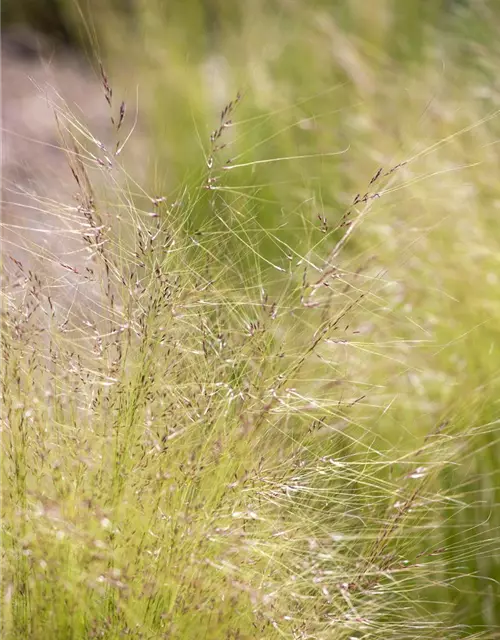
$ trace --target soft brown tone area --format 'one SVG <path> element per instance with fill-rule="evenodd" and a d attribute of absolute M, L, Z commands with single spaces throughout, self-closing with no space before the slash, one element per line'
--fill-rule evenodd
<path fill-rule="evenodd" d="M 3 112 L 2 195 L 2 253 L 10 271 L 19 272 L 10 257 L 20 260 L 25 268 L 42 269 L 55 277 L 72 275 L 56 261 L 81 269 L 87 264 L 88 255 L 81 237 L 74 232 L 74 218 L 78 216 L 77 185 L 71 174 L 66 155 L 62 149 L 52 103 L 62 104 L 64 99 L 73 114 L 86 125 L 95 137 L 106 142 L 111 130 L 110 115 L 101 80 L 88 63 L 69 50 L 54 50 L 54 46 L 42 36 L 26 29 L 12 29 L 2 35 L 2 108 Z M 33 252 L 35 246 L 42 246 L 55 260 L 42 260 L 43 268 Z M 67 232 L 70 227 L 69 217 L 73 219 L 71 236 Z"/>

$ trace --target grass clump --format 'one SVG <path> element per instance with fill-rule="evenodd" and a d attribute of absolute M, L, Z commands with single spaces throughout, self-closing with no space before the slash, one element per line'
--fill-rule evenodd
<path fill-rule="evenodd" d="M 416 114 L 394 88 L 392 101 L 373 99 L 362 74 L 355 74 L 377 122 L 392 108 L 402 119 L 370 148 L 371 125 L 343 105 L 332 108 L 310 84 L 325 119 L 334 111 L 349 127 L 328 135 L 283 79 L 284 95 L 261 95 L 248 109 L 240 93 L 223 109 L 211 136 L 200 135 L 205 157 L 171 188 L 143 187 L 120 164 L 134 124 L 125 103 L 116 103 L 109 79 L 101 66 L 100 75 L 112 116 L 110 142 L 102 143 L 62 104 L 55 105 L 59 133 L 77 193 L 70 205 L 39 198 L 33 204 L 61 240 L 56 250 L 31 233 L 28 207 L 23 230 L 7 223 L 2 285 L 3 503 L 3 632 L 6 638 L 346 638 L 496 638 L 498 623 L 498 544 L 497 395 L 495 274 L 497 239 L 486 212 L 496 200 L 493 156 L 483 157 L 495 136 L 496 110 L 490 103 L 455 114 L 453 94 L 437 98 L 423 134 L 411 137 Z M 409 93 L 417 96 L 433 74 L 426 69 L 413 77 Z M 335 24 L 320 12 L 314 27 L 331 34 Z M 180 151 L 179 172 L 190 151 L 173 144 Z M 289 99 L 289 111 L 272 101 Z M 277 62 L 274 79 L 286 71 Z M 263 63 L 260 78 L 272 71 Z"/>
<path fill-rule="evenodd" d="M 39 249 L 40 269 L 24 267 L 22 254 L 5 265 L 3 331 L 4 465 L 4 632 L 9 638 L 158 637 L 252 638 L 257 637 L 430 637 L 440 628 L 450 637 L 464 637 L 462 627 L 451 624 L 452 607 L 426 607 L 427 593 L 446 584 L 446 552 L 433 532 L 437 517 L 457 500 L 455 486 L 445 491 L 437 482 L 442 473 L 450 478 L 463 446 L 439 424 L 404 451 L 377 438 L 366 420 L 376 388 L 363 374 L 363 356 L 348 359 L 340 355 L 352 339 L 363 342 L 363 323 L 376 322 L 382 279 L 364 258 L 340 255 L 352 230 L 350 216 L 363 216 L 377 199 L 357 194 L 334 230 L 319 216 L 320 239 L 303 255 L 287 244 L 287 257 L 278 264 L 255 251 L 265 231 L 241 212 L 248 202 L 221 187 L 215 148 L 235 103 L 229 103 L 214 134 L 207 174 L 196 192 L 173 204 L 168 197 L 148 196 L 129 180 L 124 188 L 116 153 L 112 155 L 63 109 L 57 110 L 61 137 L 78 190 L 76 207 L 51 208 L 50 215 L 61 221 L 60 232 L 78 230 L 87 259 L 77 267 Z M 195 230 L 190 217 L 195 207 L 205 206 L 212 214 Z M 374 176 L 369 186 L 393 179 L 401 164 Z M 92 185 L 96 170 L 105 178 L 101 195 Z M 106 97 L 111 102 L 109 84 L 103 74 Z"/>

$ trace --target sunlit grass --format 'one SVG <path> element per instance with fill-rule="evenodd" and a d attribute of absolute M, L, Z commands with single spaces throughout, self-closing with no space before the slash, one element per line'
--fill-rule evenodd
<path fill-rule="evenodd" d="M 384 44 L 369 23 L 391 15 L 387 2 L 369 18 L 349 2 L 337 16 L 289 2 L 277 12 L 253 2 L 236 17 L 214 8 L 221 21 L 215 58 L 204 41 L 201 4 L 189 37 L 151 3 L 138 11 L 130 48 L 140 87 L 127 86 L 126 114 L 121 127 L 118 90 L 105 75 L 102 82 L 114 116 L 113 147 L 105 148 L 64 107 L 58 110 L 59 127 L 79 193 L 73 206 L 37 201 L 62 237 L 78 243 L 64 260 L 7 226 L 4 290 L 3 618 L 6 637 L 280 638 L 494 638 L 497 628 L 500 566 L 496 558 L 499 525 L 497 304 L 498 204 L 498 92 L 490 77 L 498 56 L 494 43 L 467 41 L 476 54 L 465 66 L 452 36 L 438 38 L 430 15 L 415 29 L 402 63 L 402 38 Z M 153 134 L 155 158 L 143 183 L 122 169 L 117 151 L 133 127 L 134 96 L 139 95 L 140 117 L 134 136 L 146 128 Z M 119 87 L 124 57 L 121 27 L 103 37 Z M 397 27 L 410 37 L 412 1 Z M 483 10 L 469 16 L 471 26 L 494 17 Z M 216 96 L 213 81 L 223 82 Z"/>

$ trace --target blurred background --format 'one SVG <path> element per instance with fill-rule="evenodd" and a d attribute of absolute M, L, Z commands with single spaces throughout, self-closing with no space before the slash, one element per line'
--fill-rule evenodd
<path fill-rule="evenodd" d="M 261 184 L 261 200 L 271 200 L 293 211 L 312 198 L 320 198 L 325 211 L 335 216 L 381 162 L 403 159 L 416 145 L 423 147 L 449 134 L 457 122 L 464 125 L 468 117 L 460 104 L 466 92 L 473 101 L 474 117 L 493 106 L 498 99 L 497 44 L 500 4 L 492 0 L 310 0 L 253 0 L 249 2 L 214 0 L 89 0 L 79 3 L 68 0 L 5 0 L 2 4 L 4 129 L 51 143 L 47 110 L 36 105 L 37 86 L 49 81 L 79 111 L 99 138 L 110 122 L 98 66 L 103 63 L 114 91 L 116 112 L 122 99 L 126 101 L 128 121 L 138 105 L 139 125 L 133 140 L 143 142 L 140 165 L 149 167 L 144 176 L 154 191 L 173 191 L 196 181 L 209 153 L 211 132 L 217 125 L 219 111 L 240 91 L 244 97 L 237 118 L 239 125 L 229 155 L 247 163 L 264 158 L 316 154 L 306 164 L 287 165 L 286 180 L 281 163 L 265 166 L 265 186 L 255 166 L 235 182 Z M 25 173 L 36 173 L 38 163 L 20 155 L 26 147 L 18 136 L 16 145 L 7 144 L 7 163 L 23 165 Z M 254 201 L 259 219 L 278 222 L 279 214 Z M 348 147 L 350 153 L 337 157 L 324 155 Z"/>
<path fill-rule="evenodd" d="M 221 166 L 242 165 L 225 173 L 226 199 L 238 203 L 238 213 L 251 215 L 262 227 L 262 252 L 274 260 L 285 260 L 285 254 L 322 237 L 321 218 L 334 227 L 357 193 L 365 194 L 379 166 L 388 170 L 406 162 L 400 184 L 389 190 L 348 248 L 374 256 L 397 284 L 390 310 L 402 314 L 386 322 L 387 337 L 409 341 L 387 357 L 385 367 L 371 368 L 368 354 L 365 374 L 371 383 L 392 381 L 398 400 L 377 421 L 377 430 L 402 447 L 452 411 L 468 428 L 497 420 L 500 364 L 495 348 L 499 338 L 498 272 L 500 191 L 498 158 L 500 93 L 500 2 L 496 0 L 90 0 L 4 0 L 2 4 L 3 150 L 4 187 L 9 221 L 20 215 L 19 198 L 34 192 L 56 199 L 71 197 L 74 186 L 59 145 L 53 117 L 43 93 L 48 85 L 61 94 L 101 141 L 110 134 L 110 114 L 105 84 L 112 88 L 111 112 L 116 120 L 122 99 L 126 106 L 123 137 L 136 125 L 128 150 L 127 171 L 151 193 L 175 200 L 203 183 L 212 151 L 211 132 L 218 127 L 221 110 L 240 93 L 241 98 L 215 160 Z M 447 545 L 445 574 L 454 588 L 430 595 L 429 606 L 438 612 L 445 601 L 456 607 L 456 622 L 472 632 L 500 627 L 500 556 L 496 553 L 500 523 L 499 443 L 494 429 L 480 430 L 464 456 L 465 468 L 443 478 L 443 487 L 461 486 L 460 500 L 445 509 L 435 535 Z M 407 345 L 423 336 L 437 344 L 454 345 L 453 350 L 418 351 Z M 210 210 L 195 198 L 190 225 L 202 224 Z M 401 376 L 401 361 L 412 374 Z M 279 229 L 280 243 L 269 235 Z"/>

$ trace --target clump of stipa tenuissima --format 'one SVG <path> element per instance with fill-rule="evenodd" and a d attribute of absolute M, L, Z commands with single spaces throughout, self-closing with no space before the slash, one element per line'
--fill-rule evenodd
<path fill-rule="evenodd" d="M 224 136 L 241 104 L 240 94 L 222 110 L 219 125 L 210 138 L 206 172 L 195 194 L 180 190 L 181 197 L 146 193 L 120 167 L 120 155 L 132 129 L 124 102 L 116 108 L 109 79 L 101 66 L 101 76 L 116 139 L 111 151 L 62 105 L 55 105 L 61 142 L 77 192 L 73 204 L 37 202 L 60 223 L 61 247 L 66 236 L 78 245 L 70 258 L 31 249 L 29 267 L 24 250 L 11 249 L 5 258 L 3 286 L 4 510 L 4 626 L 6 637 L 149 638 L 203 638 L 431 638 L 439 631 L 449 638 L 465 637 L 448 616 L 436 616 L 426 604 L 427 588 L 438 583 L 443 552 L 435 535 L 419 540 L 433 528 L 434 514 L 450 497 L 435 491 L 433 480 L 459 451 L 441 423 L 412 453 L 378 450 L 365 424 L 376 389 L 362 386 L 363 354 L 346 360 L 341 350 L 354 339 L 363 341 L 362 323 L 376 322 L 377 272 L 366 258 L 343 254 L 346 243 L 402 164 L 378 170 L 336 223 L 320 212 L 315 223 L 323 237 L 303 253 L 288 245 L 281 264 L 258 252 L 262 231 L 242 214 L 248 203 L 224 185 L 228 167 L 234 174 L 239 167 L 218 157 L 229 150 Z M 202 202 L 210 214 L 195 229 L 191 213 Z"/>

